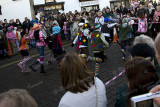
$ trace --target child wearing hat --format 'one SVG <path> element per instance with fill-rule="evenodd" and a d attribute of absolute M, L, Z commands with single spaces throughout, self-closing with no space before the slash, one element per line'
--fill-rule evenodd
<path fill-rule="evenodd" d="M 110 44 L 110 29 L 116 25 L 116 23 L 114 23 L 110 24 L 111 19 L 107 17 L 104 19 L 104 25 L 102 25 L 101 31 L 104 35 L 107 42 Z M 107 53 L 107 48 L 105 48 L 104 51 L 104 55 L 105 59 L 107 57 L 106 54 L 107 54 L 106 51 Z"/>
<path fill-rule="evenodd" d="M 133 30 L 131 26 L 129 25 L 128 24 L 126 19 L 123 19 L 122 23 L 124 23 L 119 25 L 118 23 L 117 26 L 119 29 L 119 43 L 121 46 L 121 50 L 123 54 L 122 60 L 123 59 L 124 61 L 125 57 L 125 53 L 129 46 L 131 46 L 131 44 L 129 40 L 129 36 L 128 36 L 130 32 L 134 31 Z"/>
<path fill-rule="evenodd" d="M 12 52 L 9 53 L 13 53 L 14 56 L 18 51 L 16 43 L 16 36 L 13 32 L 11 27 L 8 27 L 8 32 L 7 30 L 6 36 L 8 40 L 9 44 L 11 48 L 11 49 L 8 50 Z"/>
<path fill-rule="evenodd" d="M 77 36 L 73 42 L 72 47 L 77 43 L 78 40 L 79 44 L 80 54 L 84 54 L 87 55 L 83 58 L 87 58 L 87 57 L 89 54 L 88 48 L 88 44 L 89 32 L 90 32 L 89 29 L 89 25 L 87 24 L 83 24 L 83 29 L 79 32 Z"/>
<path fill-rule="evenodd" d="M 36 72 L 36 69 L 34 67 L 38 64 L 40 63 L 41 69 L 40 73 L 46 73 L 44 69 L 44 48 L 46 45 L 44 38 L 43 33 L 40 29 L 40 27 L 43 25 L 39 24 L 34 24 L 33 28 L 32 28 L 34 32 L 34 34 L 33 32 L 31 36 L 30 34 L 30 38 L 35 38 L 37 50 L 40 56 L 40 58 L 38 59 L 30 65 L 30 67 L 32 70 L 32 71 Z"/>
<path fill-rule="evenodd" d="M 61 30 L 62 29 L 58 26 L 54 26 L 52 29 L 53 32 L 51 36 L 52 44 L 53 53 L 55 58 L 56 58 L 57 62 L 57 67 L 59 70 L 60 66 L 60 63 L 62 59 L 64 56 L 65 51 L 60 37 L 59 34 Z"/>
<path fill-rule="evenodd" d="M 91 43 L 93 54 L 94 52 L 94 57 L 97 57 L 102 59 L 102 62 L 104 62 L 104 47 L 102 46 L 109 47 L 109 43 L 105 40 L 105 36 L 104 35 L 101 31 L 101 27 L 99 23 L 95 23 L 94 25 L 94 29 L 95 29 L 93 33 L 89 36 L 91 36 Z M 96 62 L 97 68 L 96 66 L 97 70 L 95 74 L 97 77 L 99 70 L 99 62 Z"/>
<path fill-rule="evenodd" d="M 20 40 L 20 44 L 19 51 L 23 58 L 24 58 L 23 61 L 21 61 L 18 65 L 22 70 L 22 72 L 27 72 L 26 66 L 26 62 L 30 60 L 30 56 L 27 50 L 29 49 L 27 42 L 27 33 L 26 35 L 24 31 L 22 32 L 21 33 L 22 38 Z"/>

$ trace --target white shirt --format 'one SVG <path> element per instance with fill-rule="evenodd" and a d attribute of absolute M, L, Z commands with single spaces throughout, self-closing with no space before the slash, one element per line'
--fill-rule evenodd
<path fill-rule="evenodd" d="M 98 17 L 95 18 L 95 23 L 98 23 L 102 25 L 104 24 L 104 17 L 102 15 L 100 18 Z"/>
<path fill-rule="evenodd" d="M 89 90 L 82 93 L 77 93 L 77 94 L 70 92 L 66 92 L 64 96 L 62 98 L 60 102 L 58 107 L 96 107 L 96 89 L 94 84 L 93 86 L 92 86 L 88 89 Z M 107 107 L 107 103 L 106 92 L 104 85 L 100 79 L 96 78 L 95 79 L 95 83 L 97 88 L 98 98 L 98 107 Z"/>

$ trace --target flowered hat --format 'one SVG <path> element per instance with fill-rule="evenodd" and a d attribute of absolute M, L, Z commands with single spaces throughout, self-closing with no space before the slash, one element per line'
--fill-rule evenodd
<path fill-rule="evenodd" d="M 39 30 L 42 25 L 38 23 L 37 25 L 37 23 L 35 24 L 34 25 L 32 29 L 33 29 L 33 31 Z"/>
<path fill-rule="evenodd" d="M 52 32 L 53 35 L 58 34 L 61 30 L 62 29 L 58 26 L 56 26 L 52 28 L 53 34 Z"/>

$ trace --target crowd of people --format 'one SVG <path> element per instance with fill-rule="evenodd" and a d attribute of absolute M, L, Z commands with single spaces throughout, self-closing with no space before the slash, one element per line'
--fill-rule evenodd
<path fill-rule="evenodd" d="M 41 68 L 40 73 L 46 73 L 44 66 L 44 49 L 47 45 L 50 51 L 48 60 L 48 64 L 52 64 L 52 55 L 57 60 L 57 68 L 61 71 L 60 75 L 62 84 L 66 92 L 59 103 L 59 107 L 107 107 L 107 100 L 105 86 L 99 78 L 100 63 L 103 63 L 107 57 L 106 55 L 106 51 L 110 46 L 113 41 L 118 43 L 121 47 L 122 57 L 123 60 L 127 60 L 125 66 L 126 83 L 117 91 L 115 107 L 131 107 L 131 97 L 147 93 L 160 91 L 159 81 L 160 73 L 160 26 L 160 2 L 156 3 L 151 1 L 141 2 L 134 0 L 133 1 L 128 9 L 124 5 L 120 6 L 116 6 L 111 10 L 108 6 L 102 10 L 90 10 L 88 13 L 84 7 L 82 12 L 75 11 L 75 12 L 53 14 L 40 12 L 38 16 L 33 18 L 31 21 L 26 17 L 24 22 L 22 23 L 17 19 L 15 23 L 13 19 L 8 22 L 5 18 L 4 22 L 0 21 L 0 58 L 10 57 L 16 54 L 20 53 L 24 59 L 18 65 L 22 70 L 22 72 L 27 72 L 26 66 L 26 62 L 30 60 L 30 55 L 27 50 L 32 47 L 36 47 L 39 54 L 39 58 L 29 65 L 30 69 L 35 72 L 38 70 L 34 67 L 39 64 Z M 28 107 L 37 107 L 35 100 L 24 90 L 11 90 L 0 95 L 0 105 L 10 106 L 7 104 L 13 104 L 17 107 L 20 103 L 22 105 L 28 104 Z M 66 52 L 63 46 L 62 39 L 70 41 L 75 52 L 66 53 Z M 95 72 L 89 71 L 86 61 L 93 60 L 96 62 L 95 67 Z M 126 59 L 126 50 L 130 53 L 131 58 Z M 159 98 L 155 98 L 154 100 L 160 107 Z M 93 52 L 94 56 L 90 56 L 89 49 Z M 92 48 L 88 48 L 90 44 Z"/>

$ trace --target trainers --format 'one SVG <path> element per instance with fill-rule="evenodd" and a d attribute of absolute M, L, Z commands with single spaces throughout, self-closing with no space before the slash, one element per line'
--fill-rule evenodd
<path fill-rule="evenodd" d="M 23 68 L 23 64 L 21 62 L 17 65 L 22 69 Z"/>
<path fill-rule="evenodd" d="M 25 69 L 22 69 L 22 72 L 29 72 Z"/>
<path fill-rule="evenodd" d="M 121 49 L 122 53 L 125 54 L 125 50 L 123 49 Z"/>
<path fill-rule="evenodd" d="M 123 60 L 125 60 L 125 57 L 122 57 Z"/>

